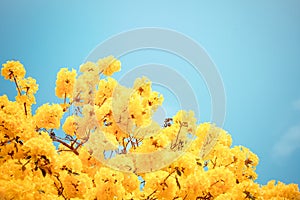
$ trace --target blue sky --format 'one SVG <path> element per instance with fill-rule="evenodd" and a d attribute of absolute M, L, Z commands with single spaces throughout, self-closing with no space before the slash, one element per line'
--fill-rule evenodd
<path fill-rule="evenodd" d="M 235 145 L 243 145 L 248 147 L 260 157 L 260 163 L 257 170 L 259 177 L 258 182 L 264 184 L 271 179 L 280 180 L 287 183 L 294 182 L 300 184 L 300 175 L 298 171 L 300 163 L 300 89 L 300 1 L 231 1 L 227 2 L 215 1 L 188 1 L 177 3 L 173 1 L 115 1 L 104 2 L 98 1 L 59 1 L 15 1 L 1 0 L 0 5 L 0 63 L 13 59 L 20 60 L 26 67 L 27 75 L 36 78 L 40 86 L 37 98 L 38 105 L 48 102 L 58 102 L 54 89 L 56 74 L 61 67 L 77 68 L 97 45 L 113 35 L 129 30 L 142 27 L 159 27 L 171 29 L 189 36 L 203 47 L 216 65 L 222 77 L 227 96 L 226 116 L 224 128 L 231 133 Z M 127 55 L 121 58 L 123 65 L 122 72 L 115 77 L 120 77 L 133 67 L 151 62 L 164 64 L 172 67 L 188 80 L 196 92 L 200 106 L 200 122 L 210 120 L 210 96 L 201 77 L 195 76 L 193 72 L 188 70 L 188 65 L 177 57 L 163 52 L 155 52 L 148 50 Z M 12 99 L 16 91 L 13 84 L 0 78 L 1 94 L 8 93 Z M 171 98 L 167 98 L 164 107 L 169 115 L 177 109 L 176 102 Z M 195 84 L 201 85 L 199 89 Z"/>

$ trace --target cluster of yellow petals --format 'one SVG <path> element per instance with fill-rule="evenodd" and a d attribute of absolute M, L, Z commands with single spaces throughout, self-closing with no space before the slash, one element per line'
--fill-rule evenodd
<path fill-rule="evenodd" d="M 123 143 L 124 138 L 126 138 L 131 134 L 127 131 L 150 125 L 152 121 L 152 116 L 158 106 L 162 104 L 163 100 L 163 96 L 151 89 L 151 82 L 145 77 L 136 80 L 133 89 L 120 86 L 116 80 L 110 77 L 99 81 L 98 88 L 95 95 L 95 112 L 100 125 L 100 128 L 113 144 Z"/>
<path fill-rule="evenodd" d="M 76 70 L 72 69 L 72 71 L 70 71 L 66 68 L 61 68 L 59 72 L 57 73 L 56 86 L 55 90 L 56 94 L 57 97 L 62 98 L 70 98 L 73 96 L 73 92 L 76 79 Z"/>
<path fill-rule="evenodd" d="M 54 104 L 50 105 L 47 103 L 41 106 L 36 110 L 36 114 L 34 116 L 35 121 L 38 128 L 54 129 L 58 129 L 60 126 L 60 121 L 63 115 L 63 111 L 62 107 L 58 104 Z"/>
<path fill-rule="evenodd" d="M 20 87 L 21 95 L 19 92 L 18 95 L 16 97 L 16 101 L 22 105 L 26 106 L 26 112 L 27 114 L 31 114 L 31 105 L 36 103 L 35 96 L 34 96 L 38 89 L 38 84 L 36 84 L 36 80 L 30 77 L 26 78 L 24 78 L 18 81 L 19 89 Z"/>
<path fill-rule="evenodd" d="M 36 84 L 36 80 L 30 77 L 26 78 L 25 77 L 26 72 L 24 66 L 18 61 L 7 61 L 7 63 L 3 64 L 3 68 L 1 69 L 1 73 L 4 78 L 15 82 L 17 92 L 18 92 L 16 96 L 16 102 L 17 102 L 23 106 L 25 113 L 25 115 L 31 115 L 31 106 L 36 103 L 34 94 L 37 92 L 38 88 L 38 84 Z"/>
<path fill-rule="evenodd" d="M 98 88 L 94 96 L 94 105 L 88 105 L 94 109 L 101 135 L 91 137 L 92 141 L 104 137 L 113 144 L 109 147 L 121 148 L 130 144 L 132 148 L 128 151 L 122 149 L 121 154 L 111 158 L 110 164 L 116 163 L 132 167 L 141 167 L 150 163 L 147 156 L 143 159 L 133 161 L 126 159 L 129 155 L 138 154 L 145 155 L 155 152 L 161 152 L 160 157 L 153 161 L 167 164 L 163 165 L 160 169 L 145 173 L 129 172 L 118 171 L 98 161 L 89 147 L 80 141 L 85 137 L 78 135 L 79 123 L 91 124 L 91 122 L 74 114 L 64 117 L 65 112 L 72 103 L 56 104 L 44 104 L 38 107 L 34 115 L 30 115 L 30 107 L 35 101 L 34 94 L 38 91 L 38 86 L 33 78 L 24 78 L 25 70 L 19 61 L 8 61 L 3 67 L 1 72 L 5 79 L 9 79 L 16 82 L 18 93 L 15 101 L 10 101 L 6 95 L 0 96 L 0 199 L 68 199 L 72 200 L 87 199 L 166 199 L 205 199 L 209 200 L 246 199 L 300 199 L 299 185 L 272 181 L 263 186 L 255 182 L 257 175 L 255 171 L 260 159 L 248 148 L 241 146 L 232 146 L 232 138 L 226 131 L 209 123 L 196 124 L 196 120 L 192 111 L 179 111 L 162 126 L 152 121 L 152 116 L 155 111 L 163 102 L 163 97 L 158 93 L 152 90 L 150 81 L 144 77 L 136 80 L 132 89 L 121 86 L 115 79 L 108 77 L 99 81 Z M 85 76 L 87 81 L 94 82 L 93 77 L 102 73 L 109 76 L 120 69 L 120 61 L 111 56 L 100 60 L 96 63 L 88 62 L 82 65 L 80 71 L 85 72 L 93 72 Z M 60 98 L 73 98 L 73 90 L 76 85 L 76 70 L 69 71 L 64 68 L 58 72 L 56 84 L 56 95 Z M 170 164 L 166 162 L 171 152 L 175 152 L 181 155 Z M 78 88 L 83 96 L 90 92 L 83 83 L 79 82 Z M 62 128 L 66 137 L 58 137 L 53 129 Z M 81 110 L 83 116 L 90 115 L 90 110 L 86 108 Z M 58 147 L 54 145 L 54 141 L 60 143 Z M 64 124 L 60 123 L 64 118 Z"/>
<path fill-rule="evenodd" d="M 63 131 L 67 134 L 71 136 L 74 136 L 76 132 L 77 128 L 77 124 L 74 116 L 68 116 L 65 121 L 62 127 Z"/>
<path fill-rule="evenodd" d="M 112 56 L 109 56 L 98 60 L 97 63 L 98 66 L 100 70 L 103 74 L 107 76 L 111 76 L 112 74 L 121 70 L 121 62 Z"/>
<path fill-rule="evenodd" d="M 137 126 L 147 126 L 151 124 L 152 120 L 151 118 L 153 114 L 160 105 L 162 105 L 164 99 L 162 95 L 155 91 L 152 91 L 151 84 L 151 82 L 145 77 L 141 77 L 143 78 L 138 78 L 136 79 L 133 87 L 133 91 L 130 97 L 129 104 L 129 112 L 132 119 Z"/>
<path fill-rule="evenodd" d="M 169 197 L 175 197 L 176 192 L 177 188 L 176 181 L 173 177 L 166 180 L 164 178 L 168 177 L 169 173 L 165 171 L 160 170 L 154 172 L 146 173 L 143 178 L 146 181 L 143 195 L 146 197 L 151 197 L 151 198 L 155 197 L 159 199 L 165 199 Z M 151 194 L 156 190 L 156 191 L 152 196 Z"/>
<path fill-rule="evenodd" d="M 11 137 L 14 137 L 16 134 L 17 133 L 21 131 L 17 122 L 21 123 L 21 120 L 18 120 L 14 118 L 18 115 L 22 116 L 23 115 L 24 115 L 22 108 L 17 102 L 11 102 L 6 95 L 2 95 L 4 96 L 0 96 L 0 127 L 1 135 L 7 135 Z"/>
<path fill-rule="evenodd" d="M 19 82 L 21 90 L 27 94 L 27 95 L 30 94 L 35 94 L 37 92 L 38 88 L 38 83 L 37 85 L 36 80 L 31 77 L 28 77 L 28 78 L 20 80 L 20 82 Z"/>
<path fill-rule="evenodd" d="M 35 137 L 31 138 L 25 142 L 21 149 L 25 151 L 26 152 L 30 152 L 30 154 L 32 157 L 36 157 L 44 155 L 47 155 L 49 159 L 55 160 L 56 153 L 55 146 L 51 145 L 52 141 L 48 134 L 45 132 L 41 132 L 40 134 Z"/>
<path fill-rule="evenodd" d="M 114 79 L 110 77 L 106 78 L 108 79 L 102 79 L 100 80 L 98 85 L 98 89 L 96 93 L 95 99 L 95 103 L 97 106 L 101 106 L 108 98 L 112 97 L 115 88 L 118 84 L 118 82 Z"/>
<path fill-rule="evenodd" d="M 266 184 L 268 185 L 262 186 L 262 195 L 264 199 L 299 199 L 299 189 L 297 184 L 289 184 L 287 185 L 279 181 L 276 183 L 275 179 L 270 181 Z"/>
<path fill-rule="evenodd" d="M 15 81 L 12 79 L 17 78 L 15 79 L 19 80 L 23 78 L 24 78 L 26 71 L 23 65 L 18 61 L 10 60 L 12 61 L 8 61 L 4 64 L 2 64 L 3 68 L 1 70 L 1 75 L 6 79 L 10 79 L 8 80 Z"/>

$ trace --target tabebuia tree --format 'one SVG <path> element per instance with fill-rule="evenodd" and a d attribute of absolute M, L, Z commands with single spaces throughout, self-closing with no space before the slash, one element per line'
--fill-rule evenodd
<path fill-rule="evenodd" d="M 79 72 L 65 68 L 60 69 L 57 75 L 55 91 L 56 96 L 61 99 L 61 104 L 46 103 L 40 106 L 33 112 L 32 107 L 38 87 L 36 80 L 30 77 L 25 78 L 26 70 L 19 61 L 8 61 L 2 66 L 1 75 L 15 84 L 17 93 L 14 101 L 9 99 L 4 93 L 0 98 L 0 199 L 96 199 L 100 200 L 113 199 L 168 199 L 173 200 L 208 199 L 300 199 L 298 185 L 272 181 L 263 186 L 255 182 L 257 175 L 255 170 L 260 158 L 244 146 L 233 146 L 230 134 L 210 123 L 197 124 L 193 112 L 180 110 L 175 116 L 168 117 L 160 124 L 152 119 L 153 114 L 164 100 L 162 95 L 152 90 L 151 81 L 144 77 L 138 78 L 131 88 L 120 85 L 111 75 L 121 69 L 121 62 L 111 55 L 95 62 L 88 62 L 81 65 Z"/>

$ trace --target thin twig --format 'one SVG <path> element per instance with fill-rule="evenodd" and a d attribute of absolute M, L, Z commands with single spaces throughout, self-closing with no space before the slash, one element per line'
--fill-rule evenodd
<path fill-rule="evenodd" d="M 60 143 L 68 148 L 74 153 L 77 155 L 79 155 L 78 150 L 77 152 L 77 148 L 75 149 L 71 146 L 65 142 L 55 137 L 52 137 L 52 140 Z"/>
<path fill-rule="evenodd" d="M 26 117 L 27 115 L 27 113 L 26 102 L 24 102 L 24 108 Z"/>
<path fill-rule="evenodd" d="M 177 147 L 177 144 L 181 130 L 182 126 L 183 126 L 181 122 L 180 125 L 179 129 L 177 133 L 176 139 L 174 144 L 171 145 L 171 148 L 172 150 L 175 149 L 176 145 Z"/>
<path fill-rule="evenodd" d="M 14 77 L 14 73 L 11 71 L 10 71 L 12 76 L 13 76 L 14 81 L 18 91 L 19 95 L 22 96 L 21 91 L 19 87 L 15 76 Z"/>

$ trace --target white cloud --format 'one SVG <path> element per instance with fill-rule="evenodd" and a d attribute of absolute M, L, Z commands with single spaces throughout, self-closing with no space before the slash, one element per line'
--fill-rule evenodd
<path fill-rule="evenodd" d="M 297 110 L 300 110 L 300 99 L 299 99 L 293 102 L 293 108 Z"/>
<path fill-rule="evenodd" d="M 280 139 L 274 146 L 273 149 L 273 157 L 280 160 L 288 157 L 292 155 L 294 151 L 296 151 L 299 147 L 300 149 L 300 125 L 298 125 L 290 128 Z"/>
<path fill-rule="evenodd" d="M 274 144 L 272 153 L 272 157 L 275 159 L 276 163 L 280 163 L 286 159 L 292 156 L 295 151 L 299 149 L 300 149 L 300 124 L 296 125 L 290 127 L 287 132 L 284 133 L 278 142 Z M 300 98 L 292 103 L 294 109 L 298 111 L 300 111 Z"/>

